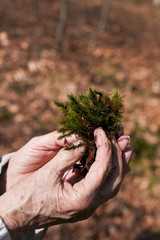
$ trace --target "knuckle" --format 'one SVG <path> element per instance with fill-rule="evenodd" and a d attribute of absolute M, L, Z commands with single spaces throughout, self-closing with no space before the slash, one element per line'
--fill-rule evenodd
<path fill-rule="evenodd" d="M 34 137 L 29 141 L 31 144 L 36 143 L 39 141 L 39 136 L 36 136 Z"/>
<path fill-rule="evenodd" d="M 72 150 L 63 150 L 62 153 L 65 159 L 67 160 L 73 157 L 73 153 Z"/>
<path fill-rule="evenodd" d="M 65 151 L 60 151 L 58 154 L 58 158 L 56 162 L 57 163 L 56 166 L 57 164 L 56 168 L 57 166 L 57 171 L 58 175 L 61 175 L 61 171 L 63 171 L 63 169 L 64 169 L 71 158 L 69 153 Z"/>

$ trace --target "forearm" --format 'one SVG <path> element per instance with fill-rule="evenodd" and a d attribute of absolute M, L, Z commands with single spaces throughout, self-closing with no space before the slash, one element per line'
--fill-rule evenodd
<path fill-rule="evenodd" d="M 2 198 L 1 194 L 2 196 L 6 191 L 6 175 L 8 162 L 10 158 L 11 155 L 10 154 L 0 158 L 0 202 Z M 0 214 L 0 239 L 3 240 L 11 240 L 11 236 L 6 225 L 5 224 L 3 220 L 3 217 L 1 217 L 1 211 Z M 2 207 L 3 209 L 3 204 Z"/>
<path fill-rule="evenodd" d="M 34 182 L 30 181 L 27 179 L 24 181 L 24 180 L 18 183 L 20 184 L 14 186 L 0 197 L 0 221 L 2 218 L 2 226 L 0 223 L 0 230 L 2 229 L 2 235 L 0 231 L 0 240 L 4 240 L 19 239 L 19 237 L 24 239 L 28 239 L 32 240 L 36 239 L 38 240 L 42 240 L 46 230 L 42 229 L 40 231 L 32 229 L 38 227 L 38 223 L 37 226 L 33 227 L 35 221 L 36 223 L 36 219 L 34 216 L 34 211 L 36 211 L 36 200 L 35 202 L 34 197 L 33 190 L 34 192 L 35 190 L 35 186 Z M 21 183 L 25 181 L 25 186 Z M 33 191 L 32 191 L 28 188 L 32 187 Z M 23 230 L 28 230 L 24 232 L 23 231 Z"/>
<path fill-rule="evenodd" d="M 15 223 L 14 225 L 14 219 L 18 219 L 18 215 L 17 217 L 15 210 L 16 210 L 14 207 L 14 196 L 10 196 L 8 193 L 9 192 L 4 193 L 0 198 L 0 216 L 3 222 L 7 228 L 9 233 L 11 236 L 12 238 L 13 236 L 16 231 L 16 227 L 14 227 Z"/>
<path fill-rule="evenodd" d="M 30 211 L 32 203 L 34 202 L 32 198 L 32 193 L 28 194 L 27 198 L 26 196 L 27 186 L 26 187 L 22 187 L 20 183 L 17 188 L 17 186 L 13 186 L 10 190 L 3 194 L 0 198 L 0 216 L 5 224 L 11 236 L 13 236 L 24 229 L 26 229 L 26 227 L 32 216 Z M 29 183 L 30 186 L 33 183 Z"/>
<path fill-rule="evenodd" d="M 16 184 L 9 190 L 0 197 L 0 216 L 5 224 L 9 232 L 12 237 L 24 230 L 31 230 L 44 227 L 50 225 L 51 219 L 52 221 L 52 225 L 56 225 L 64 222 L 63 220 L 56 215 L 57 207 L 54 208 L 54 215 L 52 210 L 53 217 L 50 217 L 51 211 L 48 204 L 45 200 L 45 196 L 44 192 L 39 191 L 35 194 L 36 189 L 41 189 L 41 186 L 35 177 L 33 181 L 33 179 L 27 177 L 21 181 L 17 184 Z M 48 206 L 48 208 L 43 209 L 45 204 Z"/>

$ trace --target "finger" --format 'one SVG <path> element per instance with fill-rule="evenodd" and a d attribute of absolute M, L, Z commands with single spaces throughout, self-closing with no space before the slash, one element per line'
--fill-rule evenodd
<path fill-rule="evenodd" d="M 126 149 L 123 153 L 124 167 L 124 174 L 128 174 L 126 173 L 130 172 L 130 168 L 129 164 L 131 159 L 131 157 L 133 153 L 133 149 L 129 147 L 127 148 Z"/>
<path fill-rule="evenodd" d="M 130 163 L 132 155 L 133 155 L 133 149 L 129 147 L 127 148 L 126 149 L 124 153 L 124 159 L 128 165 Z"/>
<path fill-rule="evenodd" d="M 122 136 L 123 134 L 124 136 L 124 126 L 122 122 L 120 122 L 119 125 L 120 129 L 118 133 L 118 137 Z"/>
<path fill-rule="evenodd" d="M 77 141 L 77 137 L 74 135 L 69 136 L 64 139 L 58 139 L 62 134 L 56 131 L 49 133 L 42 136 L 34 137 L 31 141 L 32 145 L 33 143 L 33 142 L 40 148 L 44 150 L 57 150 L 63 147 L 68 146 L 72 144 Z"/>
<path fill-rule="evenodd" d="M 112 156 L 113 166 L 111 174 L 106 180 L 103 185 L 100 191 L 97 195 L 97 203 L 99 202 L 103 203 L 107 200 L 111 198 L 115 193 L 117 193 L 123 180 L 124 176 L 124 165 L 122 157 L 122 152 L 119 146 L 114 137 L 113 137 L 111 141 L 112 143 Z"/>
<path fill-rule="evenodd" d="M 123 155 L 123 161 L 116 161 L 114 160 L 115 167 L 112 172 L 112 173 L 108 178 L 103 185 L 103 186 L 97 196 L 97 203 L 101 202 L 102 203 L 103 203 L 109 199 L 113 198 L 119 191 L 121 185 L 126 174 L 130 171 L 129 164 L 133 151 L 133 149 L 128 147 L 124 152 Z M 121 171 L 119 171 L 120 165 L 122 164 L 123 167 L 122 167 Z M 115 149 L 117 148 L 115 144 Z M 115 151 L 117 152 L 119 151 L 117 150 Z M 116 150 L 112 150 L 114 151 Z M 118 168 L 118 172 L 117 170 Z"/>
<path fill-rule="evenodd" d="M 119 146 L 120 147 L 122 151 L 124 151 L 130 142 L 130 136 L 128 136 L 122 135 L 124 136 L 119 137 L 117 141 Z"/>
<path fill-rule="evenodd" d="M 111 141 L 112 143 L 112 159 L 113 169 L 116 171 L 113 171 L 113 175 L 122 174 L 123 168 L 122 150 L 121 149 L 118 144 L 115 138 L 116 137 L 112 137 Z"/>
<path fill-rule="evenodd" d="M 75 169 L 73 172 L 72 168 L 69 172 L 67 172 L 63 179 L 63 181 L 70 183 L 72 186 L 76 183 L 83 179 L 84 177 L 84 176 L 81 171 L 81 169 Z"/>
<path fill-rule="evenodd" d="M 95 138 L 95 141 L 97 149 L 95 161 L 90 168 L 90 169 L 85 178 L 81 181 L 77 183 L 73 186 L 76 191 L 81 192 L 81 194 L 86 194 L 84 195 L 89 197 L 87 198 L 93 197 L 101 186 L 104 181 L 109 174 L 111 169 L 112 163 L 111 159 L 112 155 L 112 151 L 111 144 L 104 131 L 100 128 L 99 128 L 95 130 L 94 134 Z"/>
<path fill-rule="evenodd" d="M 56 172 L 57 170 L 58 176 L 59 178 L 63 178 L 62 177 L 66 171 L 70 169 L 75 163 L 81 159 L 82 155 L 85 150 L 86 149 L 82 146 L 72 150 L 65 150 L 64 148 L 60 150 L 57 154 L 49 163 L 50 165 L 56 167 Z"/>
<path fill-rule="evenodd" d="M 123 154 L 124 164 L 124 171 L 126 175 L 128 172 L 130 172 L 131 168 L 130 170 L 129 162 L 130 163 L 133 152 L 133 149 L 129 147 L 127 148 L 126 149 Z"/>
<path fill-rule="evenodd" d="M 63 181 L 68 182 L 72 185 L 75 183 L 76 177 L 76 173 L 77 172 L 73 171 L 73 169 L 69 169 L 71 170 L 68 170 L 68 173 L 67 171 L 63 177 Z"/>

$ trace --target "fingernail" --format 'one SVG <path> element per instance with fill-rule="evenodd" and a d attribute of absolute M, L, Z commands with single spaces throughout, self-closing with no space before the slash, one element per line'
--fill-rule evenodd
<path fill-rule="evenodd" d="M 131 140 L 130 141 L 130 136 L 126 136 L 123 140 L 127 142 L 129 144 Z"/>
<path fill-rule="evenodd" d="M 123 139 L 125 140 L 122 140 L 124 150 L 128 145 L 129 143 L 129 140 L 128 139 Z"/>
<path fill-rule="evenodd" d="M 103 127 L 99 127 L 95 129 L 94 132 L 94 136 L 96 136 L 99 132 L 100 130 L 100 134 L 101 133 L 103 129 L 101 128 Z"/>
<path fill-rule="evenodd" d="M 131 156 L 132 158 L 133 151 L 127 151 L 129 152 L 125 152 L 125 158 L 127 163 L 129 163 L 131 160 Z"/>
<path fill-rule="evenodd" d="M 121 139 L 118 140 L 118 142 L 124 142 L 124 141 L 128 143 L 129 144 L 131 140 L 130 137 L 131 136 L 122 136 Z"/>
<path fill-rule="evenodd" d="M 99 128 L 95 128 L 98 129 L 103 130 L 102 127 L 97 127 Z"/>
<path fill-rule="evenodd" d="M 126 139 L 128 139 L 128 143 L 132 142 L 131 141 L 130 136 L 126 136 Z"/>
<path fill-rule="evenodd" d="M 84 143 L 83 142 L 82 140 L 78 140 L 78 141 L 74 143 L 74 146 L 78 146 Z"/>

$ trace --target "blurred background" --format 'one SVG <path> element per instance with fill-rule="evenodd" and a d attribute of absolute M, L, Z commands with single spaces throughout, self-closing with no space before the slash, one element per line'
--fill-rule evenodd
<path fill-rule="evenodd" d="M 135 150 L 132 163 L 132 172 L 126 177 L 120 192 L 117 197 L 98 209 L 92 217 L 85 221 L 73 224 L 67 224 L 49 228 L 45 240 L 126 240 L 160 240 L 160 234 L 160 0 L 154 0 L 33 0 L 0 0 L 0 155 L 17 150 L 27 142 L 32 136 L 44 134 L 57 129 L 60 116 L 59 109 L 54 105 L 54 100 L 65 100 L 68 93 L 86 92 L 89 87 L 95 87 L 108 93 L 112 93 L 116 88 L 124 98 L 124 104 L 125 108 L 124 117 L 125 134 L 131 135 L 131 145 Z"/>

